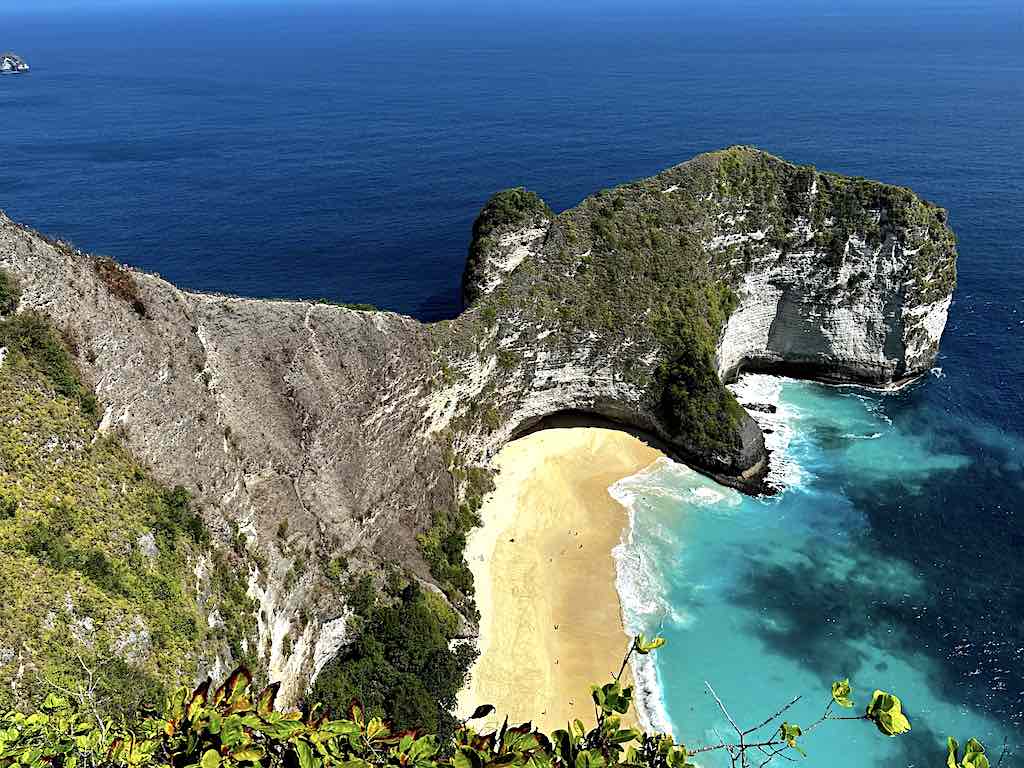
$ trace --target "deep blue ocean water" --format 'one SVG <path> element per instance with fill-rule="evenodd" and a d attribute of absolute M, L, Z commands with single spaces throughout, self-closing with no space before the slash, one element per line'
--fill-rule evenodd
<path fill-rule="evenodd" d="M 899 394 L 883 396 L 784 381 L 774 393 L 784 412 L 790 490 L 770 501 L 745 500 L 669 466 L 636 481 L 634 551 L 649 557 L 646 599 L 663 598 L 662 609 L 633 616 L 672 640 L 658 660 L 667 716 L 677 733 L 696 743 L 719 721 L 702 685 L 708 678 L 743 716 L 764 714 L 767 695 L 811 694 L 833 677 L 851 675 L 862 699 L 872 686 L 898 686 L 914 718 L 914 736 L 893 742 L 816 732 L 808 765 L 935 765 L 947 728 L 963 741 L 976 728 L 995 747 L 1004 735 L 1019 746 L 1024 719 L 1024 387 L 1024 16 L 1019 4 L 911 3 L 894 11 L 885 5 L 733 3 L 711 7 L 600 3 L 418 6 L 367 2 L 350 5 L 248 5 L 49 12 L 14 3 L 0 5 L 0 46 L 22 53 L 34 68 L 30 76 L 0 77 L 0 207 L 17 220 L 199 290 L 368 302 L 430 320 L 457 314 L 459 281 L 473 218 L 491 192 L 524 184 L 561 210 L 602 187 L 654 173 L 699 152 L 737 143 L 755 144 L 797 162 L 902 184 L 947 207 L 960 240 L 960 279 L 936 374 Z M 843 756 L 821 761 L 831 739 Z"/>

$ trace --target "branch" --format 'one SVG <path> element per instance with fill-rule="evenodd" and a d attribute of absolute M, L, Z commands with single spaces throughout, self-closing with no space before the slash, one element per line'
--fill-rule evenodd
<path fill-rule="evenodd" d="M 742 735 L 748 735 L 764 727 L 779 717 L 801 700 L 802 696 L 797 694 L 790 702 L 786 704 L 759 724 L 744 731 Z"/>
<path fill-rule="evenodd" d="M 712 695 L 723 713 L 725 715 L 736 732 L 740 737 L 742 744 L 744 733 L 736 723 L 732 716 L 727 710 L 723 703 L 709 682 L 705 681 L 705 685 Z"/>
<path fill-rule="evenodd" d="M 619 682 L 636 648 L 636 639 L 634 638 L 631 643 L 623 660 L 619 670 L 614 679 L 617 684 Z"/>
<path fill-rule="evenodd" d="M 1008 751 L 1008 737 L 1004 735 L 1001 753 L 999 758 L 995 765 L 995 768 L 1001 768 Z"/>

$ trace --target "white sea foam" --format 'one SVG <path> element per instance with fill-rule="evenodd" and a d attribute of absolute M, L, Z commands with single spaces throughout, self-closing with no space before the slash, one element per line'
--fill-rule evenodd
<path fill-rule="evenodd" d="M 715 504 L 725 500 L 725 494 L 708 487 L 699 487 L 691 490 L 692 496 L 699 502 L 705 504 Z"/>
<path fill-rule="evenodd" d="M 609 489 L 609 494 L 627 510 L 629 522 L 621 542 L 613 551 L 616 568 L 616 585 L 622 607 L 625 632 L 631 636 L 641 633 L 654 634 L 667 625 L 687 627 L 695 620 L 682 606 L 674 606 L 669 602 L 668 585 L 658 567 L 655 552 L 638 539 L 636 531 L 638 502 L 645 501 L 660 505 L 686 507 L 704 514 L 733 515 L 742 507 L 742 496 L 737 491 L 719 486 L 681 464 L 662 458 L 646 470 L 616 483 Z M 730 387 L 738 399 L 744 405 L 772 406 L 761 410 L 750 408 L 750 413 L 762 429 L 769 430 L 764 439 L 771 454 L 768 480 L 780 489 L 799 485 L 806 477 L 788 451 L 795 432 L 794 423 L 802 416 L 797 408 L 782 401 L 782 389 L 787 379 L 756 374 L 744 376 Z M 667 709 L 655 655 L 635 657 L 632 668 L 637 688 L 637 711 L 641 724 L 648 729 L 671 733 L 673 729 Z M 670 525 L 652 518 L 641 521 L 644 541 L 665 543 L 671 551 L 682 546 Z"/>
<path fill-rule="evenodd" d="M 651 628 L 659 626 L 667 619 L 684 622 L 687 617 L 674 615 L 667 600 L 665 585 L 661 583 L 651 554 L 635 540 L 636 503 L 641 496 L 671 496 L 682 502 L 681 496 L 658 483 L 658 476 L 672 463 L 667 459 L 661 459 L 651 467 L 638 474 L 615 483 L 609 489 L 609 494 L 627 510 L 629 523 L 624 530 L 621 543 L 612 550 L 616 568 L 616 585 L 622 607 L 624 630 L 630 638 L 642 632 L 651 633 Z M 667 710 L 656 664 L 652 655 L 634 657 L 631 665 L 637 692 L 636 703 L 638 717 L 642 726 L 649 731 L 672 733 L 672 726 Z"/>
<path fill-rule="evenodd" d="M 886 391 L 873 393 L 877 396 L 869 395 L 854 391 L 849 393 L 845 396 L 851 397 L 861 402 L 869 414 L 891 426 L 893 423 L 891 418 L 885 413 L 883 400 L 876 394 L 888 395 L 893 393 Z"/>
<path fill-rule="evenodd" d="M 793 406 L 782 401 L 781 395 L 784 384 L 792 380 L 764 374 L 749 374 L 741 377 L 728 387 L 762 430 L 766 430 L 765 445 L 771 453 L 769 461 L 768 483 L 779 489 L 798 486 L 806 480 L 800 466 L 790 455 L 789 448 L 795 433 L 795 422 L 801 418 L 800 411 Z M 765 405 L 774 407 L 774 412 L 769 413 L 749 406 Z"/>

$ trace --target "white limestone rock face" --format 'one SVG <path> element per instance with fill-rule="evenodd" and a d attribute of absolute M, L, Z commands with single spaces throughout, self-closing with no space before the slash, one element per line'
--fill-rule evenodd
<path fill-rule="evenodd" d="M 951 296 L 927 302 L 911 277 L 912 267 L 900 243 L 891 238 L 874 248 L 852 237 L 846 244 L 838 267 L 826 266 L 828 257 L 811 247 L 786 253 L 770 247 L 750 265 L 736 291 L 740 303 L 726 324 L 717 350 L 719 375 L 725 380 L 733 379 L 741 369 L 782 372 L 829 381 L 885 385 L 895 384 L 927 371 L 933 363 L 946 322 Z"/>
<path fill-rule="evenodd" d="M 529 255 L 537 253 L 542 245 L 550 222 L 546 219 L 541 219 L 536 226 L 528 225 L 503 234 L 498 238 L 497 247 L 490 250 L 481 266 L 477 279 L 479 295 L 491 294 Z"/>

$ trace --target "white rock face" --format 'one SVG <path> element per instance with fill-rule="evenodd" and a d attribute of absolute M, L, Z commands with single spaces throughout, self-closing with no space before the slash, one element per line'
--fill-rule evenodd
<path fill-rule="evenodd" d="M 0 74 L 17 73 L 28 72 L 30 68 L 28 64 L 20 57 L 12 53 L 4 53 L 0 55 Z"/>
<path fill-rule="evenodd" d="M 921 304 L 923 289 L 911 280 L 912 264 L 900 243 L 889 238 L 874 249 L 858 238 L 849 238 L 837 268 L 827 255 L 813 247 L 809 236 L 805 248 L 784 253 L 775 247 L 766 249 L 749 264 L 738 289 L 739 305 L 728 320 L 718 346 L 718 370 L 724 381 L 732 378 L 740 369 L 786 372 L 832 381 L 848 381 L 887 386 L 926 372 L 931 365 L 946 323 L 951 296 Z M 712 251 L 744 241 L 715 239 L 706 246 Z"/>
<path fill-rule="evenodd" d="M 497 286 L 522 263 L 527 256 L 539 249 L 548 230 L 549 220 L 542 220 L 538 226 L 528 226 L 503 235 L 499 238 L 499 247 L 488 256 L 484 271 L 485 276 L 480 285 L 481 291 L 484 295 L 492 293 Z"/>
<path fill-rule="evenodd" d="M 314 681 L 324 667 L 344 646 L 351 636 L 348 630 L 348 615 L 327 622 L 322 625 L 313 653 L 313 669 L 309 680 Z"/>

